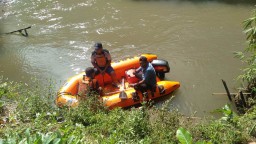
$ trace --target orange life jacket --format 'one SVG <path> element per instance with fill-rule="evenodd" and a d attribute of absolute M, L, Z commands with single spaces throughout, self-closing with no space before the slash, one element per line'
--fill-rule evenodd
<path fill-rule="evenodd" d="M 100 67 L 105 67 L 107 63 L 107 60 L 104 54 L 100 55 L 97 55 L 96 59 L 95 57 L 96 64 Z"/>
<path fill-rule="evenodd" d="M 92 54 L 95 58 L 95 63 L 100 67 L 105 67 L 108 61 L 106 54 L 109 54 L 109 51 L 105 49 L 104 48 L 101 55 L 96 55 L 98 54 L 94 51 Z"/>
<path fill-rule="evenodd" d="M 91 79 L 85 76 L 84 79 L 83 79 L 79 81 L 78 90 L 78 95 L 80 96 L 84 96 L 90 91 L 97 91 L 97 90 L 99 87 L 99 85 L 96 79 Z"/>

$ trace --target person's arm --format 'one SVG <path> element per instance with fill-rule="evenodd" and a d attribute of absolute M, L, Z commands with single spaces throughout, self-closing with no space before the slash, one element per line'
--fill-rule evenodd
<path fill-rule="evenodd" d="M 145 82 L 145 80 L 143 80 L 139 81 L 139 82 L 134 84 L 134 86 L 139 85 Z"/>
<path fill-rule="evenodd" d="M 100 87 L 98 81 L 96 81 L 96 88 L 100 93 L 102 91 L 102 87 Z"/>
<path fill-rule="evenodd" d="M 92 64 L 94 67 L 95 68 L 100 71 L 102 70 L 98 67 L 98 65 L 97 64 L 92 62 Z"/>
<path fill-rule="evenodd" d="M 108 60 L 105 67 L 103 71 L 105 74 L 106 69 L 110 66 L 111 62 L 111 60 Z"/>
<path fill-rule="evenodd" d="M 102 71 L 105 72 L 107 68 L 111 65 L 111 61 L 112 59 L 110 54 L 108 53 L 104 53 L 104 55 L 106 55 L 107 62 L 104 70 Z"/>
<path fill-rule="evenodd" d="M 141 72 L 142 71 L 142 67 L 140 67 L 136 69 L 133 73 L 135 75 Z"/>
<path fill-rule="evenodd" d="M 132 85 L 130 86 L 134 86 L 133 87 L 141 84 L 145 82 L 146 77 L 147 79 L 146 75 L 147 77 L 146 73 L 147 75 L 147 71 L 139 82 Z"/>
<path fill-rule="evenodd" d="M 150 75 L 151 71 L 147 71 L 144 73 L 144 77 L 143 75 L 142 80 L 137 83 L 135 83 L 135 87 L 137 85 L 139 85 L 145 82 L 147 80 L 145 79 L 150 79 Z"/>

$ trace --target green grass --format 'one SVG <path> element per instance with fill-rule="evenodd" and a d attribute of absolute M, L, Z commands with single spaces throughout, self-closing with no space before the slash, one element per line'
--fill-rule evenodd
<path fill-rule="evenodd" d="M 176 137 L 176 131 L 181 127 L 187 129 L 193 137 L 193 141 L 209 142 L 216 143 L 244 143 L 255 140 L 256 134 L 255 124 L 256 114 L 256 108 L 253 108 L 242 116 L 232 115 L 228 115 L 232 120 L 225 121 L 221 120 L 212 120 L 202 119 L 194 121 L 188 120 L 176 110 L 170 112 L 164 107 L 161 108 L 149 107 L 144 103 L 141 108 L 133 108 L 126 110 L 118 108 L 110 111 L 101 104 L 96 97 L 92 96 L 75 108 L 63 107 L 65 108 L 57 108 L 53 103 L 55 95 L 51 87 L 38 87 L 36 83 L 32 89 L 20 83 L 6 83 L 0 82 L 0 97 L 1 103 L 0 107 L 1 113 L 1 119 L 6 121 L 5 124 L 2 120 L 0 128 L 0 143 L 180 143 Z M 10 111 L 5 110 L 10 108 Z"/>

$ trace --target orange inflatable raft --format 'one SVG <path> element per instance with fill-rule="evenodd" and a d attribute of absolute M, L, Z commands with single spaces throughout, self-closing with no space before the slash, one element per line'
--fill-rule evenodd
<path fill-rule="evenodd" d="M 142 102 L 144 100 L 154 99 L 169 94 L 180 87 L 180 83 L 175 81 L 167 81 L 163 80 L 166 73 L 170 70 L 168 62 L 164 60 L 159 60 L 156 55 L 150 54 L 143 54 L 154 67 L 156 71 L 157 75 L 157 84 L 156 89 L 143 94 L 140 92 L 136 92 L 134 88 L 130 87 L 129 88 L 129 84 L 137 82 L 136 78 L 132 76 L 132 71 L 140 66 L 139 63 L 139 57 L 130 58 L 123 61 L 116 62 L 111 64 L 115 71 L 118 80 L 122 81 L 124 86 L 121 90 L 112 86 L 111 77 L 105 73 L 104 77 L 100 74 L 95 77 L 98 81 L 100 86 L 103 88 L 104 96 L 101 97 L 105 105 L 111 109 L 118 107 L 127 107 L 135 105 Z M 78 106 L 80 99 L 78 95 L 77 97 L 79 81 L 83 79 L 84 72 L 70 78 L 66 83 L 62 86 L 57 95 L 56 101 L 56 105 L 60 107 L 64 105 L 72 106 Z M 125 97 L 121 96 L 120 98 L 120 93 L 125 93 Z"/>

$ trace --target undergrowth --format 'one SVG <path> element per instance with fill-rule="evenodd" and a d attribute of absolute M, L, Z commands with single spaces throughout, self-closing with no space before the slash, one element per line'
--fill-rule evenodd
<path fill-rule="evenodd" d="M 20 83 L 4 82 L 0 81 L 0 97 L 1 103 L 0 108 L 1 112 L 0 127 L 0 143 L 60 143 L 180 143 L 175 134 L 181 126 L 190 131 L 193 136 L 193 142 L 200 141 L 203 143 L 244 143 L 255 140 L 256 134 L 255 126 L 256 112 L 255 107 L 249 111 L 243 116 L 238 116 L 228 111 L 226 114 L 232 114 L 232 115 L 223 115 L 230 119 L 211 120 L 187 118 L 183 116 L 176 110 L 169 111 L 164 105 L 162 108 L 148 107 L 148 104 L 143 103 L 141 108 L 133 108 L 126 110 L 119 108 L 110 111 L 100 102 L 96 96 L 90 96 L 76 108 L 65 107 L 61 108 L 57 108 L 54 104 L 55 94 L 51 87 L 42 88 L 35 85 L 32 89 Z M 228 110 L 226 107 L 222 110 Z"/>

